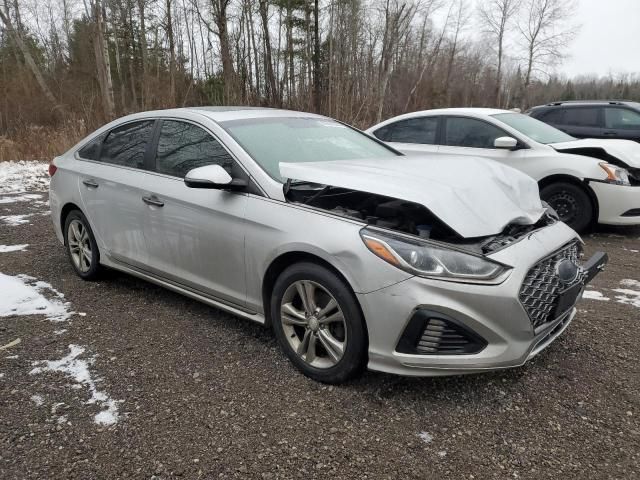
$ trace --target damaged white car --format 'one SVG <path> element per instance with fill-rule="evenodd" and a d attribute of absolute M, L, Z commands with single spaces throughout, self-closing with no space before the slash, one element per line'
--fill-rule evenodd
<path fill-rule="evenodd" d="M 583 231 L 594 223 L 613 225 L 640 225 L 640 143 L 624 140 L 590 139 L 578 140 L 555 128 L 528 116 L 511 111 L 479 108 L 450 108 L 415 112 L 392 118 L 370 128 L 366 131 L 407 154 L 433 154 L 456 157 L 467 156 L 487 158 L 504 163 L 529 175 L 538 182 L 542 199 L 554 208 L 562 220 L 578 231 Z M 452 162 L 448 168 L 460 168 Z"/>
<path fill-rule="evenodd" d="M 407 157 L 363 133 L 328 118 L 309 114 L 278 110 L 218 107 L 169 110 L 136 114 L 108 124 L 52 162 L 50 199 L 54 229 L 79 277 L 89 280 L 97 277 L 104 266 L 124 271 L 237 315 L 273 327 L 280 346 L 296 367 L 312 378 L 325 382 L 341 382 L 358 374 L 364 368 L 405 375 L 446 375 L 478 372 L 521 365 L 556 339 L 574 318 L 583 287 L 603 268 L 608 258 L 602 252 L 583 263 L 581 238 L 541 205 L 535 182 L 524 174 L 491 161 L 460 158 L 454 170 L 446 159 Z"/>

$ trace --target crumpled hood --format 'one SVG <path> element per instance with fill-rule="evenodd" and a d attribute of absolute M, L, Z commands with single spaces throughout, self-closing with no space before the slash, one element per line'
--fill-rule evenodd
<path fill-rule="evenodd" d="M 562 152 L 571 153 L 572 150 L 581 149 L 599 148 L 633 168 L 640 168 L 640 143 L 629 140 L 613 139 L 578 139 L 580 140 L 550 144 L 555 150 Z"/>
<path fill-rule="evenodd" d="M 457 158 L 422 155 L 384 158 L 298 163 L 280 163 L 280 170 L 282 177 L 361 191 L 395 198 L 423 205 L 462 237 L 469 238 L 498 234 L 510 223 L 527 225 L 536 223 L 544 212 L 539 195 L 537 182 L 519 171 L 490 160 L 462 157 Z"/>

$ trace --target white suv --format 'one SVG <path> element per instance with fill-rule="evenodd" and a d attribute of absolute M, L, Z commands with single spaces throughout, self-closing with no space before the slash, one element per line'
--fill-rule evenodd
<path fill-rule="evenodd" d="M 392 118 L 370 128 L 366 131 L 408 155 L 429 153 L 452 156 L 452 168 L 456 168 L 453 157 L 470 156 L 487 158 L 501 162 L 518 169 L 532 177 L 538 182 L 541 197 L 555 209 L 562 220 L 578 231 L 583 231 L 594 222 L 613 225 L 640 225 L 640 144 L 631 141 L 596 139 L 577 140 L 561 131 L 528 116 L 505 110 L 478 108 L 452 108 L 416 112 Z"/>

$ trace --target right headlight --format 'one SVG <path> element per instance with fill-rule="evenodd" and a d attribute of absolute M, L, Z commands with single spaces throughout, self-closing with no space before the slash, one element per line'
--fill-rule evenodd
<path fill-rule="evenodd" d="M 365 228 L 360 233 L 363 241 L 369 250 L 383 260 L 401 269 L 418 276 L 455 281 L 463 281 L 475 283 L 498 283 L 503 275 L 510 268 L 499 263 L 489 260 L 482 256 L 466 253 L 417 238 L 412 238 Z"/>
<path fill-rule="evenodd" d="M 622 185 L 630 185 L 629 176 L 629 172 L 624 168 L 611 164 L 604 162 L 598 164 L 607 174 L 607 182 Z"/>

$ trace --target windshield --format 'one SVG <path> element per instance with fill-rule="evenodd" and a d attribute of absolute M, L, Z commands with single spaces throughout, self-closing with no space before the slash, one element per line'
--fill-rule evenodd
<path fill-rule="evenodd" d="M 494 118 L 519 131 L 519 132 L 535 141 L 544 144 L 550 144 L 575 140 L 575 138 L 549 125 L 531 117 L 518 113 L 503 113 L 493 115 Z"/>
<path fill-rule="evenodd" d="M 279 163 L 294 163 L 388 157 L 400 154 L 374 140 L 367 135 L 333 120 L 320 118 L 286 117 L 276 117 L 272 118 L 256 118 L 226 121 L 219 123 L 271 177 L 279 181 L 285 181 L 280 175 Z"/>

